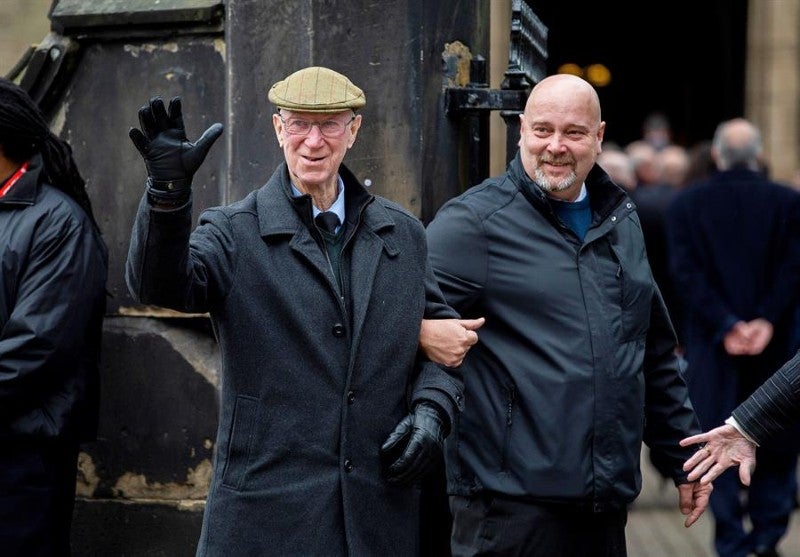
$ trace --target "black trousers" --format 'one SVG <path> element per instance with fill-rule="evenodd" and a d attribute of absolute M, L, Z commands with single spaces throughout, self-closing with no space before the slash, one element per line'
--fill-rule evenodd
<path fill-rule="evenodd" d="M 483 495 L 474 497 L 451 496 L 450 502 L 453 519 L 451 548 L 453 557 L 627 557 L 625 528 L 627 521 L 627 510 L 623 510 L 595 513 L 566 505 L 545 505 Z"/>
<path fill-rule="evenodd" d="M 70 555 L 70 531 L 75 497 L 78 445 L 74 443 L 53 442 L 15 441 L 3 441 L 0 447 L 0 553 L 5 557 L 64 557 Z"/>

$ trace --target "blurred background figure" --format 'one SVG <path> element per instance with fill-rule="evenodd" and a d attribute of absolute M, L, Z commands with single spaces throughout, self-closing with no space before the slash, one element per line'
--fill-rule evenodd
<path fill-rule="evenodd" d="M 645 186 L 658 183 L 659 178 L 656 162 L 656 151 L 654 147 L 644 140 L 636 140 L 626 145 L 625 150 L 632 162 L 637 182 L 637 186 Z"/>
<path fill-rule="evenodd" d="M 623 151 L 617 148 L 609 149 L 605 147 L 598 157 L 597 162 L 609 175 L 614 182 L 623 188 L 630 194 L 635 190 L 637 183 L 635 171 L 631 158 Z"/>
<path fill-rule="evenodd" d="M 672 138 L 671 127 L 668 118 L 661 112 L 657 111 L 649 114 L 644 120 L 642 131 L 643 140 L 653 147 L 658 152 L 672 143 Z"/>
<path fill-rule="evenodd" d="M 687 150 L 682 146 L 673 144 L 665 147 L 657 152 L 655 158 L 655 164 L 658 176 L 658 180 L 660 184 L 664 184 L 675 190 L 681 189 L 685 186 L 690 166 L 690 158 Z"/>
<path fill-rule="evenodd" d="M 709 140 L 704 140 L 695 144 L 688 150 L 689 162 L 689 168 L 685 180 L 685 185 L 688 186 L 697 181 L 704 180 L 716 172 L 717 168 L 711 153 L 713 143 Z"/>
<path fill-rule="evenodd" d="M 785 185 L 770 181 L 762 171 L 762 147 L 760 131 L 743 118 L 720 123 L 713 139 L 712 154 L 720 171 L 680 192 L 667 212 L 670 270 L 682 303 L 689 392 L 704 429 L 720 426 L 742 402 L 796 351 L 797 309 L 800 292 L 800 194 Z M 758 464 L 745 498 L 736 470 L 728 470 L 715 481 L 710 503 L 715 520 L 715 548 L 720 557 L 776 556 L 776 547 L 785 534 L 795 505 L 798 432 L 794 430 L 758 448 Z"/>

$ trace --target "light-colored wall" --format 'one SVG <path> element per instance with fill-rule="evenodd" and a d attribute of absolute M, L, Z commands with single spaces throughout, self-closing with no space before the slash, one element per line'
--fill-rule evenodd
<path fill-rule="evenodd" d="M 511 12 L 511 0 L 491 0 L 490 53 L 488 57 L 489 61 L 489 86 L 494 89 L 499 89 L 509 62 L 509 51 Z M 498 175 L 504 172 L 506 167 L 506 126 L 499 111 L 492 111 L 490 118 L 490 175 Z"/>
<path fill-rule="evenodd" d="M 779 181 L 792 182 L 800 165 L 800 78 L 797 73 L 800 68 L 800 0 L 786 0 L 776 1 L 750 0 L 748 8 L 748 24 L 746 72 L 745 116 L 761 128 L 771 177 Z"/>
<path fill-rule="evenodd" d="M 50 31 L 50 20 L 46 17 L 53 0 L 0 0 L 0 76 L 5 76 L 23 55 L 29 46 L 39 43 Z"/>

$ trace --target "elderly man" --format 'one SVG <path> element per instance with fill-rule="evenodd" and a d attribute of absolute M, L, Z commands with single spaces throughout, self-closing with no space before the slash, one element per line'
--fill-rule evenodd
<path fill-rule="evenodd" d="M 681 295 L 686 336 L 687 384 L 702 426 L 707 429 L 721 425 L 737 407 L 798 350 L 797 308 L 800 303 L 800 195 L 787 186 L 770 180 L 762 171 L 763 145 L 760 130 L 748 120 L 737 118 L 719 123 L 712 141 L 712 155 L 719 171 L 686 189 L 675 198 L 667 213 L 670 265 L 677 294 Z M 762 443 L 758 450 L 759 465 L 745 494 L 734 471 L 720 474 L 709 502 L 715 519 L 714 544 L 719 557 L 773 556 L 788 527 L 795 505 L 797 457 L 800 429 L 790 427 L 783 433 Z"/>
<path fill-rule="evenodd" d="M 441 444 L 462 404 L 462 381 L 458 372 L 418 358 L 418 337 L 422 317 L 458 317 L 444 302 L 428 263 L 424 230 L 419 220 L 398 205 L 368 192 L 341 161 L 358 136 L 363 117 L 354 111 L 365 105 L 365 94 L 345 76 L 323 67 L 308 67 L 274 84 L 267 95 L 278 111 L 273 115 L 274 132 L 285 158 L 265 185 L 233 204 L 206 210 L 191 234 L 191 179 L 222 127 L 216 123 L 195 143 L 186 141 L 179 99 L 173 99 L 167 109 L 158 97 L 139 110 L 141 130 L 131 129 L 131 138 L 145 160 L 149 176 L 134 226 L 126 276 L 131 293 L 141 302 L 210 315 L 222 354 L 221 407 L 214 468 L 197 555 L 416 555 L 419 550 L 419 482 L 441 460 Z"/>

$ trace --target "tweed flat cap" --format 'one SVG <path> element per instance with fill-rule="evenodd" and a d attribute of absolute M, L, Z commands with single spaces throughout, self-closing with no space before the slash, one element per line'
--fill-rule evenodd
<path fill-rule="evenodd" d="M 346 76 L 324 67 L 307 67 L 296 72 L 276 83 L 269 89 L 268 96 L 269 101 L 279 108 L 304 112 L 332 113 L 350 109 L 354 110 L 363 107 L 366 101 L 363 91 L 352 83 Z"/>

